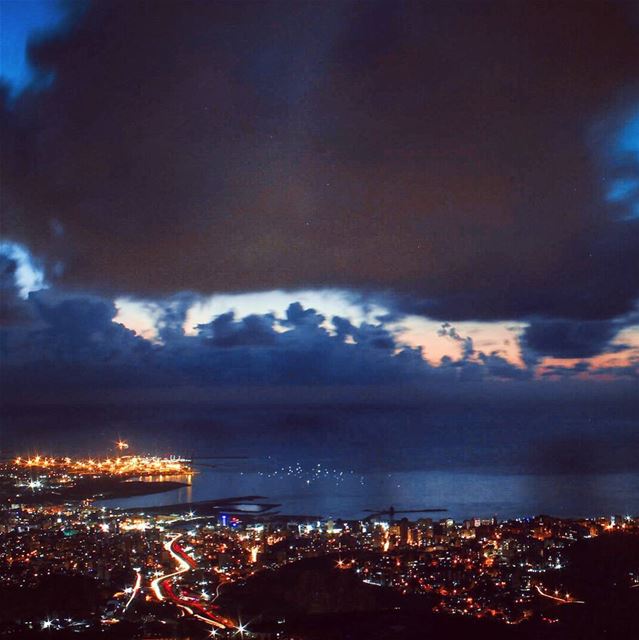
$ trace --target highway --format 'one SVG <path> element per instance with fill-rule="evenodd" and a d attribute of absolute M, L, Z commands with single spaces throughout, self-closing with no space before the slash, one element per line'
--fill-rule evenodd
<path fill-rule="evenodd" d="M 165 543 L 164 547 L 178 565 L 178 571 L 159 576 L 151 582 L 151 588 L 158 601 L 169 601 L 187 613 L 211 626 L 221 629 L 232 629 L 237 628 L 233 621 L 220 615 L 200 602 L 199 598 L 189 595 L 179 595 L 174 592 L 173 579 L 193 569 L 197 569 L 197 563 L 183 550 L 178 541 L 182 534 L 177 534 Z"/>
<path fill-rule="evenodd" d="M 560 604 L 585 604 L 584 601 L 574 599 L 569 597 L 563 598 L 553 595 L 543 591 L 537 584 L 535 587 L 539 594 L 544 597 L 550 599 L 559 603 Z"/>
<path fill-rule="evenodd" d="M 140 570 L 136 568 L 136 579 L 131 595 L 126 604 L 123 610 L 123 613 L 126 612 L 129 607 L 139 592 L 141 587 L 142 581 L 142 576 Z"/>

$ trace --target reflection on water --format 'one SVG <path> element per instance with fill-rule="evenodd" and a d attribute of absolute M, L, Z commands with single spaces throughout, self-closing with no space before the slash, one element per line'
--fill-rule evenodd
<path fill-rule="evenodd" d="M 188 474 L 166 475 L 149 475 L 136 477 L 127 479 L 125 482 L 137 481 L 146 482 L 179 482 L 188 485 L 178 489 L 157 494 L 153 494 L 137 498 L 126 498 L 107 501 L 102 501 L 100 504 L 110 505 L 112 503 L 119 503 L 116 505 L 128 506 L 130 500 L 132 505 L 149 506 L 156 506 L 183 503 L 188 503 L 193 501 L 193 478 L 195 474 Z M 170 495 L 170 500 L 160 502 L 161 498 L 165 498 Z M 137 503 L 142 499 L 144 502 Z"/>
<path fill-rule="evenodd" d="M 245 495 L 258 495 L 282 504 L 281 513 L 353 518 L 365 516 L 364 509 L 386 509 L 391 505 L 398 509 L 448 508 L 448 514 L 431 514 L 436 518 L 445 515 L 458 519 L 476 516 L 505 518 L 543 513 L 558 516 L 584 516 L 608 514 L 639 514 L 639 474 L 541 475 L 508 475 L 427 471 L 374 472 L 354 475 L 346 473 L 339 476 L 339 481 L 332 475 L 279 475 L 259 472 L 248 462 L 237 463 L 234 469 L 202 467 L 191 479 L 191 486 L 164 493 L 102 502 L 105 506 L 135 507 L 155 506 Z"/>
<path fill-rule="evenodd" d="M 182 474 L 166 475 L 162 474 L 158 475 L 147 475 L 128 478 L 125 482 L 139 481 L 144 482 L 162 482 L 166 481 L 179 482 L 191 484 L 194 474 L 188 473 L 190 474 Z"/>

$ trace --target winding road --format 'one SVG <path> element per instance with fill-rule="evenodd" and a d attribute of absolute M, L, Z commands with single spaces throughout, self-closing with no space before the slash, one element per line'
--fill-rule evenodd
<path fill-rule="evenodd" d="M 199 598 L 187 595 L 179 595 L 174 592 L 173 579 L 197 568 L 197 562 L 183 550 L 178 541 L 182 534 L 177 534 L 165 543 L 164 547 L 178 565 L 178 571 L 159 576 L 151 582 L 151 588 L 158 601 L 169 601 L 187 613 L 211 626 L 221 629 L 232 629 L 239 628 L 233 621 L 220 615 L 211 609 L 216 607 L 206 606 L 201 603 Z"/>

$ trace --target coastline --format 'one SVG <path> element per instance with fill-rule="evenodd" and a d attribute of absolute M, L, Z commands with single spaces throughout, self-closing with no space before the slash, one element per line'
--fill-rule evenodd
<path fill-rule="evenodd" d="M 128 480 L 121 478 L 104 477 L 95 479 L 85 479 L 72 486 L 54 490 L 32 492 L 25 495 L 12 493 L 2 496 L 3 499 L 12 500 L 20 504 L 36 505 L 41 504 L 54 504 L 62 502 L 69 502 L 87 500 L 98 500 L 121 499 L 167 492 L 189 486 L 188 483 L 167 480 L 161 481 L 150 481 Z"/>

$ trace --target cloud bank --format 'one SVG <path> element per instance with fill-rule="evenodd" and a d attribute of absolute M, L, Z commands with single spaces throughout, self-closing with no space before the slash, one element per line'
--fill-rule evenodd
<path fill-rule="evenodd" d="M 632 2 L 573 3 L 214 2 L 93 2 L 66 32 L 31 44 L 31 65 L 54 79 L 48 88 L 26 91 L 2 112 L 3 234 L 30 247 L 66 287 L 111 294 L 165 296 L 186 290 L 202 293 L 337 286 L 380 297 L 400 310 L 446 320 L 540 318 L 528 335 L 528 344 L 556 353 L 585 355 L 608 343 L 613 328 L 608 322 L 632 311 L 639 292 L 639 219 L 634 214 L 639 163 L 631 123 L 639 110 L 639 32 Z M 558 350 L 551 341 L 562 332 L 570 345 Z"/>
<path fill-rule="evenodd" d="M 435 340 L 450 340 L 461 345 L 459 357 L 444 356 L 437 362 L 426 360 L 423 348 L 406 345 L 393 317 L 355 323 L 343 316 L 327 316 L 293 301 L 282 316 L 272 313 L 237 316 L 231 310 L 185 331 L 185 320 L 196 296 L 183 294 L 158 302 L 157 337 L 148 341 L 117 321 L 117 306 L 108 298 L 85 294 L 69 294 L 54 288 L 34 291 L 23 297 L 16 283 L 17 261 L 0 255 L 3 324 L 0 330 L 3 401 L 5 405 L 100 403 L 121 401 L 145 404 L 172 402 L 218 403 L 271 403 L 325 405 L 363 402 L 391 406 L 467 404 L 508 397 L 516 404 L 529 403 L 546 396 L 554 403 L 563 400 L 591 402 L 616 396 L 622 404 L 630 402 L 631 388 L 639 378 L 639 356 L 634 350 L 625 366 L 596 367 L 586 360 L 563 366 L 540 367 L 535 357 L 516 365 L 500 351 L 477 348 L 471 336 L 463 336 L 449 323 L 443 323 Z M 551 376 L 555 381 L 550 393 L 541 380 Z M 525 331 L 521 339 L 524 353 L 529 337 Z M 590 378 L 576 385 L 572 379 Z M 598 386 L 595 379 L 610 381 Z"/>

